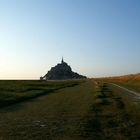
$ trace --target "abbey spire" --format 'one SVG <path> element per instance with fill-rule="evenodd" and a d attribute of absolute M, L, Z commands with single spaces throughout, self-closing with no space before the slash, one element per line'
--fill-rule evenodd
<path fill-rule="evenodd" d="M 63 56 L 62 57 L 61 63 L 63 64 L 64 63 Z"/>

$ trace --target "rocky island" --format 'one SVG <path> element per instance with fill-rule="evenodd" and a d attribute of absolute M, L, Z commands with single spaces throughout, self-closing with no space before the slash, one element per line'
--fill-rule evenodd
<path fill-rule="evenodd" d="M 54 68 L 53 66 L 49 72 L 48 70 L 48 72 L 45 76 L 41 77 L 40 76 L 40 80 L 61 80 L 76 79 L 85 79 L 88 77 L 79 74 L 75 72 L 73 72 L 70 66 L 65 62 L 64 63 L 63 57 L 61 63 L 57 64 Z"/>

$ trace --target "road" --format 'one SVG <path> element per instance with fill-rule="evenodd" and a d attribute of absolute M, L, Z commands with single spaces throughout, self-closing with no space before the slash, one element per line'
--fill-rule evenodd
<path fill-rule="evenodd" d="M 133 91 L 119 85 L 113 83 L 109 83 L 119 88 L 128 92 L 129 93 L 133 94 L 135 97 L 135 98 L 140 99 L 140 93 Z"/>

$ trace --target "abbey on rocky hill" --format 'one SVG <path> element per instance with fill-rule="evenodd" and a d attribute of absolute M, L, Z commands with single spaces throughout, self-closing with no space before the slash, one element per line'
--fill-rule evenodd
<path fill-rule="evenodd" d="M 62 56 L 62 60 L 60 64 L 57 64 L 54 68 L 53 66 L 49 72 L 48 70 L 48 72 L 45 76 L 41 77 L 40 76 L 40 80 L 61 80 L 76 79 L 84 79 L 87 77 L 85 76 L 80 75 L 77 73 L 73 72 L 70 66 L 65 62 L 64 61 Z"/>

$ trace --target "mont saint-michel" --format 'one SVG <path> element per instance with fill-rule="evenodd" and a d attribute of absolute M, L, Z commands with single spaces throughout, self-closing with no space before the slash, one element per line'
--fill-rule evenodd
<path fill-rule="evenodd" d="M 75 72 L 73 72 L 70 66 L 65 62 L 64 61 L 62 57 L 61 63 L 57 64 L 54 68 L 53 66 L 50 71 L 49 70 L 47 74 L 44 75 L 46 76 L 40 77 L 40 80 L 61 80 L 76 79 L 85 79 L 88 77 L 79 74 Z"/>

